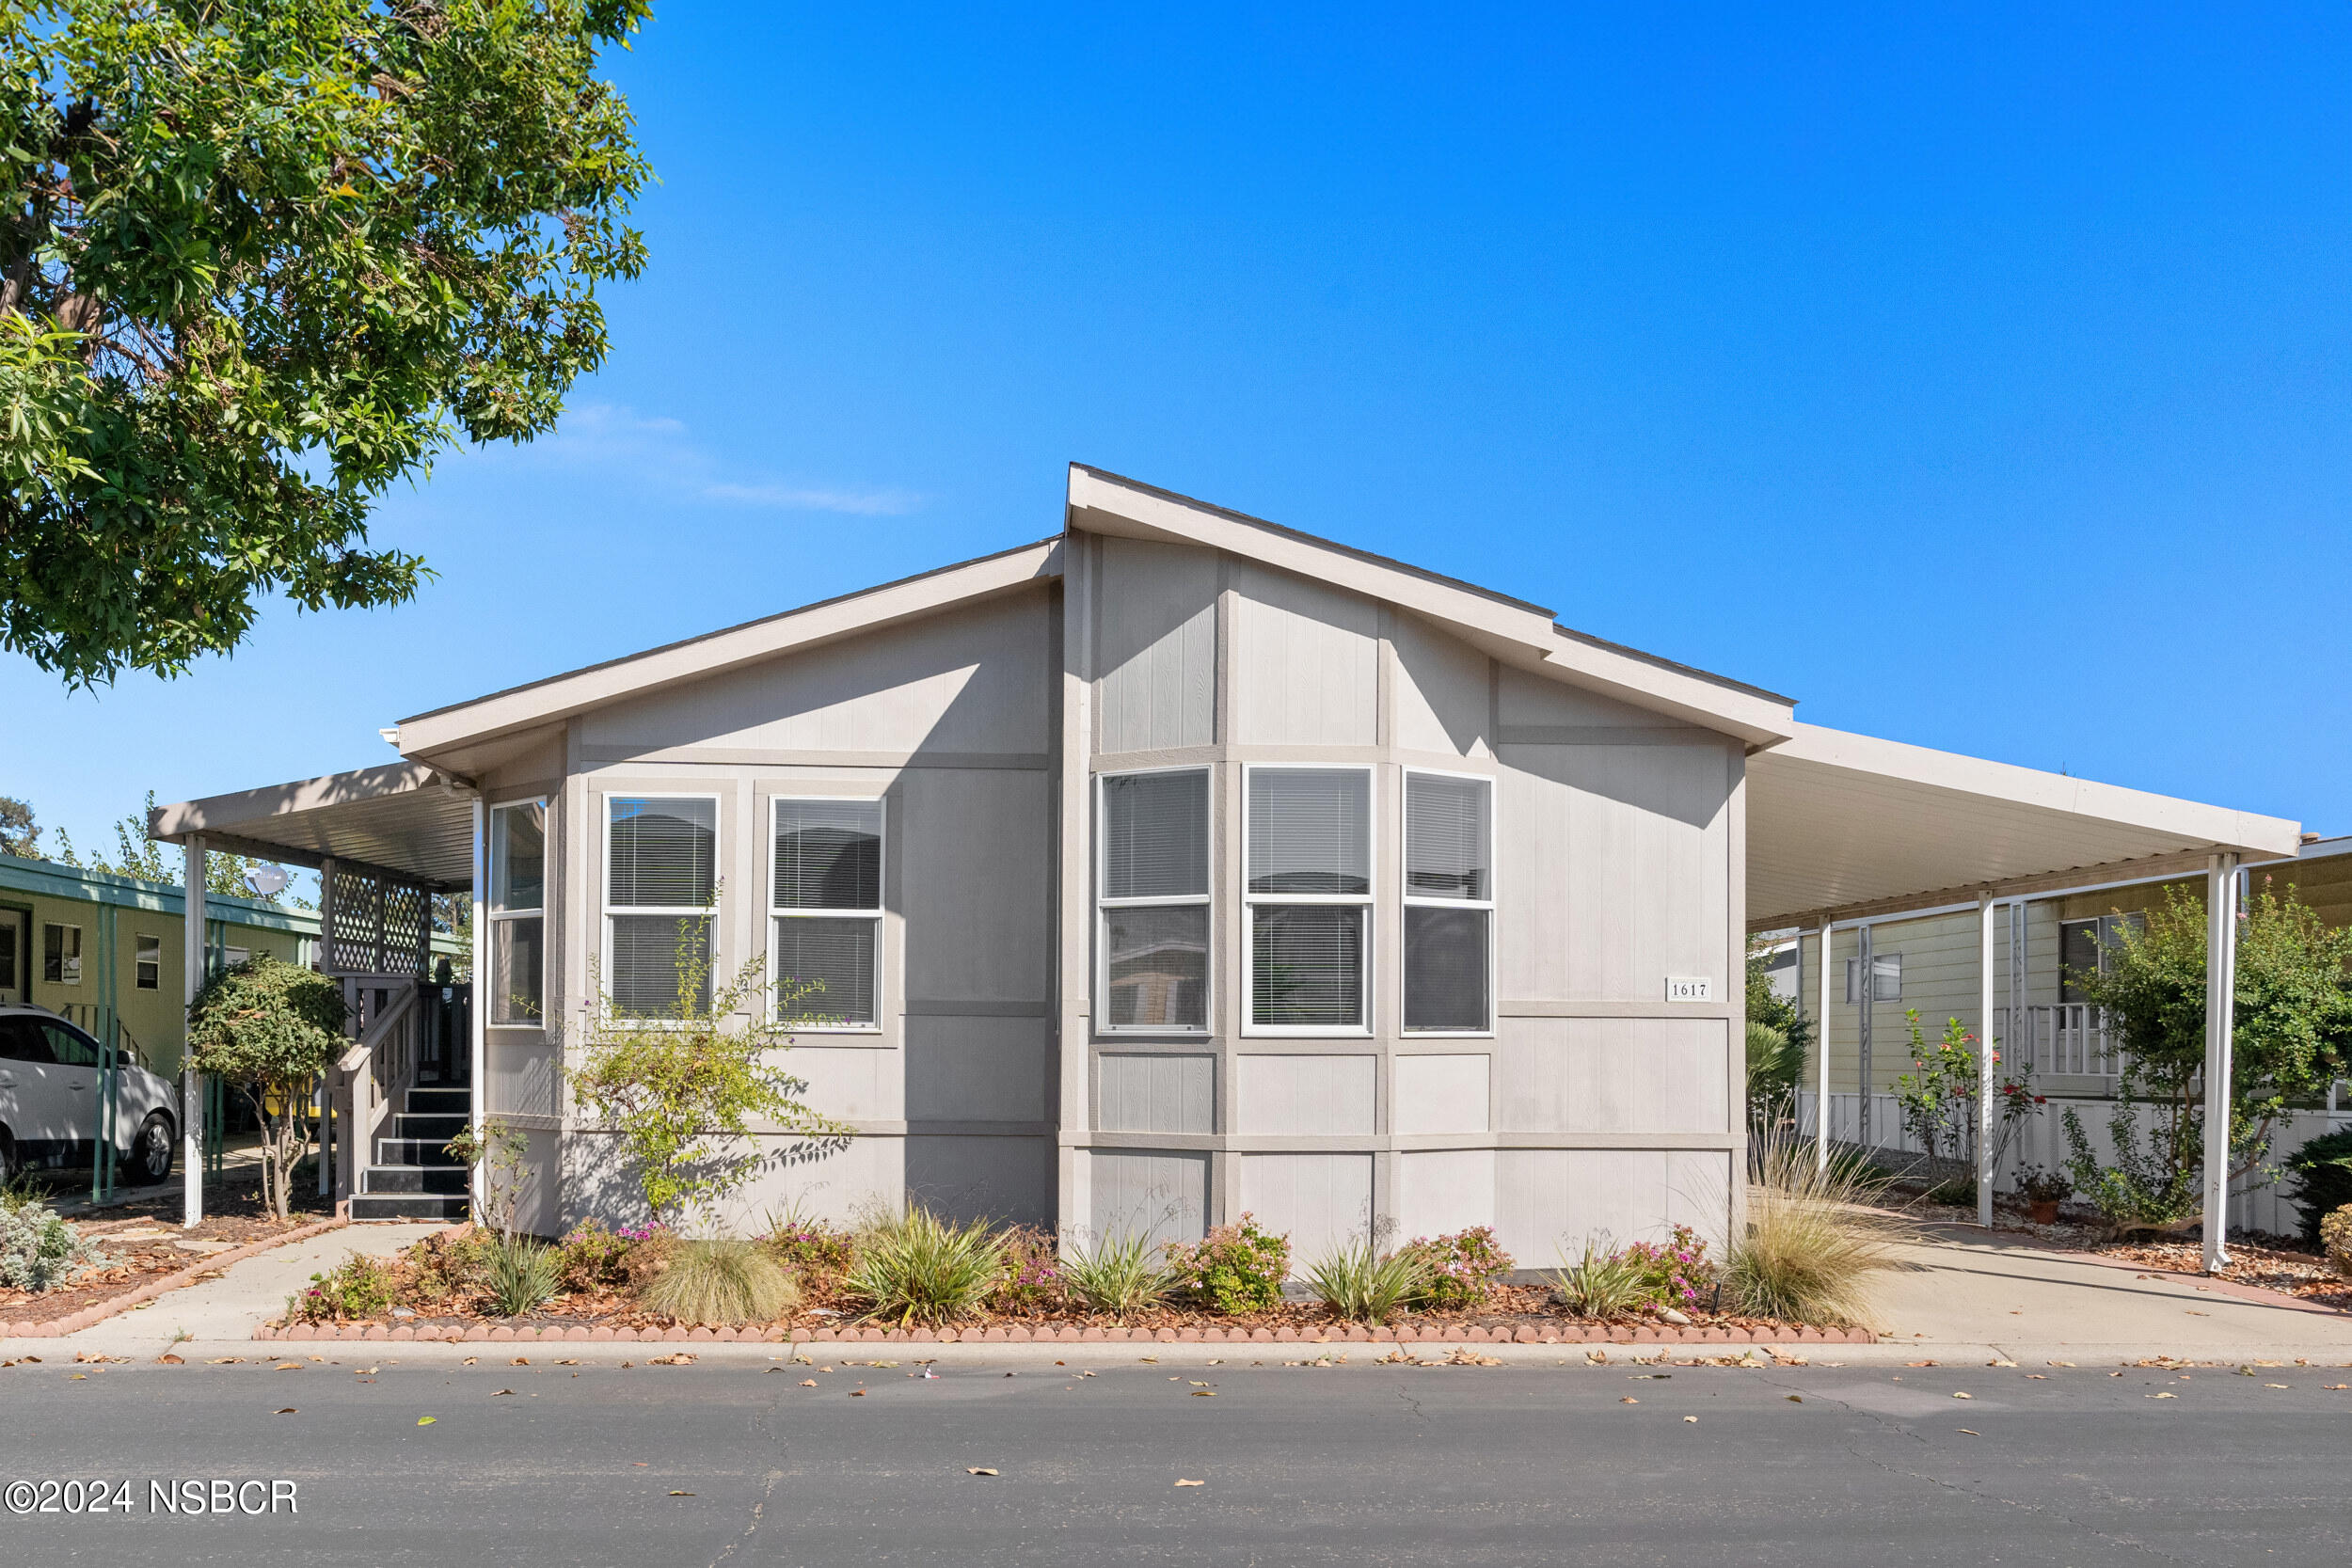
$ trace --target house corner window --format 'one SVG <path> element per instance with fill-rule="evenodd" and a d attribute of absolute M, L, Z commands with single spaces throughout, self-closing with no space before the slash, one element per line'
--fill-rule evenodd
<path fill-rule="evenodd" d="M 1896 954 L 1874 954 L 1871 959 L 1872 984 L 1872 1000 L 1877 1003 L 1900 1002 L 1902 956 Z M 1845 1001 L 1851 1005 L 1861 1002 L 1860 959 L 1849 958 L 1845 962 Z"/>
<path fill-rule="evenodd" d="M 878 1025 L 877 996 L 882 906 L 883 802 L 878 800 L 777 800 L 772 802 L 772 849 L 771 972 L 778 1021 L 818 1028 L 871 1029 Z"/>
<path fill-rule="evenodd" d="M 489 815 L 487 924 L 491 987 L 487 1022 L 492 1025 L 538 1026 L 544 1024 L 544 914 L 547 807 L 544 800 L 494 806 Z"/>
<path fill-rule="evenodd" d="M 608 797 L 607 926 L 606 993 L 613 1012 L 623 1017 L 675 1019 L 706 1013 L 710 1003 L 710 927 L 717 882 L 718 803 L 714 797 Z"/>
<path fill-rule="evenodd" d="M 1404 1017 L 1407 1032 L 1484 1033 L 1492 1029 L 1491 991 L 1493 897 L 1491 781 L 1412 771 L 1406 775 L 1404 902 L 1405 978 Z"/>
<path fill-rule="evenodd" d="M 43 927 L 42 980 L 49 984 L 78 986 L 81 982 L 82 928 L 74 925 L 45 924 Z"/>
<path fill-rule="evenodd" d="M 1368 769 L 1261 767 L 1247 769 L 1245 903 L 1248 917 L 1249 1022 L 1255 1028 L 1298 1034 L 1333 1030 L 1360 1033 L 1368 1024 L 1368 962 L 1371 908 L 1370 774 Z"/>
<path fill-rule="evenodd" d="M 1099 782 L 1101 847 L 1098 891 L 1102 964 L 1101 1028 L 1111 1031 L 1205 1032 L 1208 1019 L 1209 889 L 1209 772 L 1200 768 L 1103 776 Z"/>
<path fill-rule="evenodd" d="M 143 990 L 156 990 L 160 989 L 162 943 L 160 935 L 137 932 L 135 936 L 135 988 Z"/>

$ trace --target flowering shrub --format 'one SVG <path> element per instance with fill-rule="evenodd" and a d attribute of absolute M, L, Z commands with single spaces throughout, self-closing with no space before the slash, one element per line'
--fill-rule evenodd
<path fill-rule="evenodd" d="M 1066 1288 L 1057 1260 L 1058 1243 L 1054 1235 L 1036 1227 L 1014 1227 L 1005 1231 L 1005 1271 L 991 1297 L 991 1306 L 1001 1312 L 1025 1313 L 1060 1306 Z"/>
<path fill-rule="evenodd" d="M 1711 1294 L 1717 1282 L 1716 1265 L 1707 1257 L 1707 1244 L 1690 1227 L 1677 1225 L 1665 1243 L 1633 1243 L 1622 1250 L 1621 1257 L 1640 1270 L 1645 1305 L 1668 1306 L 1686 1310 L 1697 1305 L 1703 1292 Z"/>
<path fill-rule="evenodd" d="M 573 1291 L 593 1291 L 619 1284 L 624 1277 L 624 1266 L 632 1240 L 625 1233 L 616 1233 L 592 1217 L 563 1238 L 559 1245 L 558 1266 L 564 1288 Z"/>
<path fill-rule="evenodd" d="M 794 1270 L 805 1287 L 820 1287 L 839 1278 L 850 1269 L 854 1250 L 851 1235 L 821 1220 L 805 1219 L 792 1214 L 771 1213 L 769 1233 L 763 1238 L 764 1243 L 785 1266 Z"/>
<path fill-rule="evenodd" d="M 37 1293 L 67 1283 L 99 1261 L 98 1246 L 38 1201 L 0 1196 L 0 1288 Z"/>
<path fill-rule="evenodd" d="M 1896 1093 L 1907 1127 L 1929 1154 L 1963 1162 L 1973 1159 L 1977 1118 L 1976 1099 L 1979 1084 L 1978 1036 L 1964 1029 L 1957 1017 L 1949 1018 L 1942 1038 L 1931 1044 L 1924 1037 L 1917 1008 L 1906 1010 L 1914 1066 L 1918 1071 L 1898 1077 Z M 1993 1154 L 1995 1165 L 2015 1135 L 2019 1124 L 2042 1100 L 2031 1092 L 2028 1071 L 1995 1080 L 1993 1092 L 1995 1122 Z M 1999 1068 L 2003 1056 L 1997 1049 L 1988 1053 L 1991 1066 Z"/>
<path fill-rule="evenodd" d="M 1197 1243 L 1168 1244 L 1168 1263 L 1178 1277 L 1180 1290 L 1218 1311 L 1232 1314 L 1268 1310 L 1279 1304 L 1289 1269 L 1290 1245 L 1287 1235 L 1274 1236 L 1256 1225 L 1252 1215 L 1245 1212 L 1238 1223 L 1213 1228 Z"/>
<path fill-rule="evenodd" d="M 1499 1246 L 1490 1227 L 1478 1227 L 1432 1239 L 1415 1238 L 1405 1250 L 1417 1256 L 1428 1271 L 1424 1298 L 1430 1306 L 1443 1308 L 1471 1307 L 1484 1301 L 1497 1282 L 1514 1267 L 1514 1259 Z"/>
<path fill-rule="evenodd" d="M 311 1275 L 310 1287 L 288 1297 L 287 1318 L 311 1323 L 376 1316 L 391 1308 L 398 1293 L 392 1266 L 384 1260 L 355 1251 L 330 1273 Z"/>
<path fill-rule="evenodd" d="M 2339 1274 L 2352 1278 L 2352 1204 L 2345 1204 L 2325 1216 L 2319 1226 L 2321 1243 L 2331 1264 Z"/>

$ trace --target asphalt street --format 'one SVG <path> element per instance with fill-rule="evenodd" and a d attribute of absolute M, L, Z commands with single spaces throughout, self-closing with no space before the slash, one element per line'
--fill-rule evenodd
<path fill-rule="evenodd" d="M 0 1564 L 354 1564 L 1438 1563 L 2038 1564 L 2342 1564 L 2352 1560 L 2352 1370 L 2341 1369 L 1892 1368 L 1414 1367 L 1154 1366 L 1122 1356 L 1019 1369 L 848 1363 L 664 1366 L 485 1354 L 477 1366 L 407 1366 L 341 1352 L 178 1367 L 23 1362 L 0 1370 Z M 157 1508 L 158 1482 L 183 1511 Z"/>

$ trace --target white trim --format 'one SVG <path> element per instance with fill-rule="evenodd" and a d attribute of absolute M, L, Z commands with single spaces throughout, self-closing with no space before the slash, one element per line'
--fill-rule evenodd
<path fill-rule="evenodd" d="M 1242 914 L 1241 1035 L 1245 1037 L 1279 1038 L 1373 1038 L 1373 1007 L 1376 901 L 1378 885 L 1376 768 L 1374 765 L 1308 762 L 1244 763 L 1239 820 L 1241 872 L 1239 890 Z M 1366 776 L 1367 892 L 1363 895 L 1320 894 L 1253 895 L 1250 891 L 1249 817 L 1251 776 L 1260 771 L 1359 772 Z M 1261 904 L 1279 907 L 1296 906 L 1354 907 L 1363 911 L 1359 1025 L 1263 1024 L 1254 1022 L 1254 909 Z"/>
<path fill-rule="evenodd" d="M 477 1149 L 481 1148 L 485 1118 L 487 1089 L 487 1036 L 485 992 L 488 974 L 487 946 L 488 816 L 485 801 L 478 794 L 469 804 L 472 833 L 472 876 L 469 895 L 472 915 L 473 977 L 472 1004 L 469 1009 L 470 1072 L 469 1116 Z M 485 1216 L 486 1162 L 478 1157 L 469 1180 L 472 1219 L 480 1224 Z M 543 908 L 544 911 L 546 863 L 543 860 Z M 542 995 L 545 999 L 545 973 L 543 957 Z"/>
<path fill-rule="evenodd" d="M 542 794 L 492 803 L 475 801 L 483 816 L 484 836 L 482 850 L 483 879 L 474 895 L 479 959 L 475 968 L 477 1006 L 485 1028 L 517 1029 L 544 1032 L 549 1027 L 544 1015 L 547 991 L 546 895 L 551 864 L 546 824 L 553 813 L 550 800 Z M 501 1022 L 491 1018 L 487 984 L 491 977 L 490 958 L 494 950 L 487 941 L 493 922 L 537 917 L 543 924 L 539 958 L 542 1017 L 533 1023 Z M 541 806 L 543 841 L 540 905 L 531 909 L 499 910 L 490 895 L 488 880 L 494 873 L 495 858 L 492 843 L 498 812 L 533 805 Z"/>
<path fill-rule="evenodd" d="M 1502 839 L 1498 823 L 1500 794 L 1494 775 L 1408 766 L 1403 766 L 1399 819 L 1400 888 L 1402 907 L 1485 911 L 1487 914 L 1486 942 L 1488 964 L 1487 1025 L 1481 1030 L 1416 1030 L 1409 1025 L 1408 1000 L 1405 992 L 1409 982 L 1409 962 L 1404 959 L 1402 942 L 1409 940 L 1408 924 L 1400 917 L 1400 963 L 1396 978 L 1398 1034 L 1415 1039 L 1495 1039 L 1499 992 L 1499 919 L 1495 897 L 1497 847 Z M 1415 895 L 1410 887 L 1410 786 L 1415 775 L 1481 784 L 1486 791 L 1487 836 L 1486 849 L 1488 897 L 1479 900 Z"/>
<path fill-rule="evenodd" d="M 1127 1041 L 1161 1037 L 1195 1042 L 1211 1035 L 1216 1002 L 1214 986 L 1216 920 L 1213 906 L 1216 859 L 1215 830 L 1216 768 L 1206 763 L 1098 770 L 1093 777 L 1093 953 L 1090 967 L 1093 975 L 1092 1033 Z M 1188 772 L 1202 776 L 1202 894 L 1193 895 L 1111 897 L 1105 895 L 1108 836 L 1105 828 L 1104 784 L 1109 779 Z M 1110 910 L 1202 907 L 1208 910 L 1204 937 L 1201 1022 L 1199 1026 L 1111 1024 L 1106 922 Z"/>
<path fill-rule="evenodd" d="M 788 1024 L 792 1032 L 835 1036 L 870 1037 L 884 1034 L 884 999 L 891 993 L 886 975 L 886 891 L 890 850 L 889 807 L 886 793 L 779 791 L 755 795 L 761 803 L 766 826 L 761 869 L 763 925 L 759 940 L 771 966 L 762 988 L 761 1006 L 777 1024 Z M 877 902 L 872 910 L 778 909 L 775 900 L 774 861 L 778 805 L 785 802 L 831 800 L 875 804 L 881 816 L 878 848 Z M 775 1017 L 775 921 L 787 918 L 870 919 L 873 926 L 873 1019 L 867 1022 L 823 1023 Z"/>
<path fill-rule="evenodd" d="M 607 1002 L 612 1001 L 611 939 L 614 916 L 670 916 L 704 912 L 680 906 L 613 906 L 609 903 L 611 861 L 611 803 L 615 800 L 703 800 L 713 803 L 713 904 L 707 908 L 709 928 L 706 942 L 706 957 L 711 967 L 710 982 L 715 988 L 723 923 L 717 905 L 723 887 L 724 849 L 724 797 L 717 792 L 607 790 L 596 796 L 604 805 L 597 817 L 603 826 L 597 837 L 596 868 L 601 930 L 598 987 Z M 627 1017 L 639 1023 L 676 1022 L 618 1014 Z"/>

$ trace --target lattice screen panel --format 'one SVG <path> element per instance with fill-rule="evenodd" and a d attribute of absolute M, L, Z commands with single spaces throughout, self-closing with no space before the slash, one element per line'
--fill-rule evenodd
<path fill-rule="evenodd" d="M 329 930 L 326 934 L 325 968 L 328 973 L 350 974 L 425 974 L 428 965 L 426 921 L 431 895 L 422 888 L 338 867 L 332 875 Z"/>

